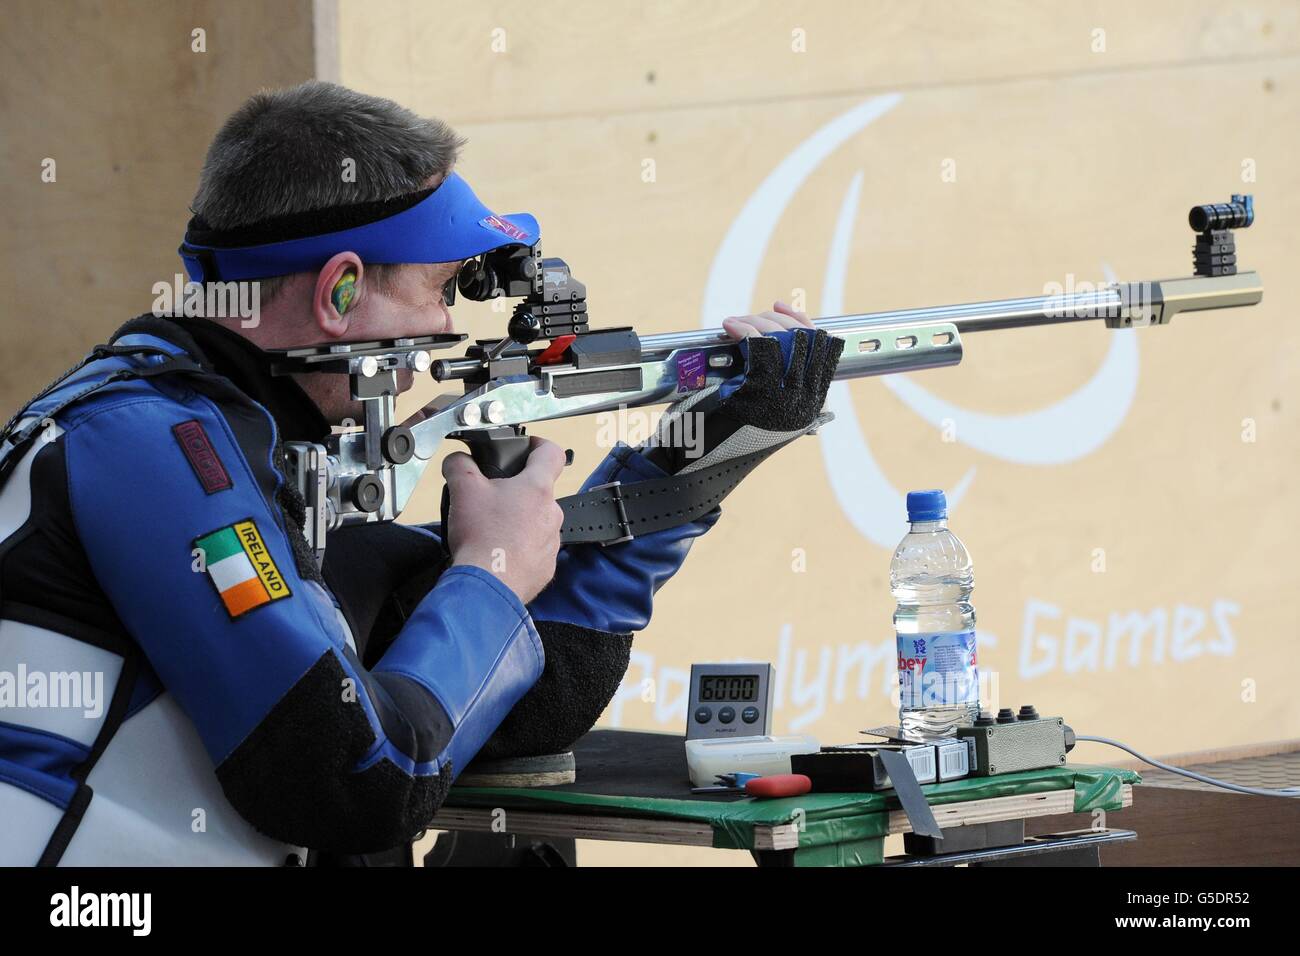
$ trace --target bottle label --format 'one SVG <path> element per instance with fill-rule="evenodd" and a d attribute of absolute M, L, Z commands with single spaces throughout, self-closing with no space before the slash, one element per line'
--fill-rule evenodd
<path fill-rule="evenodd" d="M 898 665 L 902 709 L 910 709 L 951 706 L 978 703 L 978 681 L 975 631 L 897 635 Z"/>

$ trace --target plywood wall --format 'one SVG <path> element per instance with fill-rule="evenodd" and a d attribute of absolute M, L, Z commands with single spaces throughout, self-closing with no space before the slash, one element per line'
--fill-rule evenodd
<path fill-rule="evenodd" d="M 0 296 L 4 350 L 0 368 L 0 402 L 5 420 L 26 399 L 128 319 L 150 309 L 154 282 L 168 281 L 181 269 L 177 254 L 207 143 L 226 116 L 256 89 L 301 83 L 315 74 L 311 0 L 179 0 L 165 3 L 154 0 L 11 0 L 4 5 L 4 28 L 0 33 L 0 203 L 4 226 L 0 234 Z M 55 181 L 42 179 L 51 160 Z"/>

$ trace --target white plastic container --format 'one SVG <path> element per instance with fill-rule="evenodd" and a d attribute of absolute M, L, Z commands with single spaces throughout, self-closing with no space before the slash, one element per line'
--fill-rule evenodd
<path fill-rule="evenodd" d="M 722 774 L 736 772 L 756 773 L 763 776 L 791 773 L 791 756 L 795 754 L 817 753 L 820 748 L 818 741 L 809 735 L 787 735 L 783 736 L 757 736 L 737 738 L 704 738 L 685 741 L 689 777 L 694 787 L 708 787 L 717 785 L 716 777 Z"/>

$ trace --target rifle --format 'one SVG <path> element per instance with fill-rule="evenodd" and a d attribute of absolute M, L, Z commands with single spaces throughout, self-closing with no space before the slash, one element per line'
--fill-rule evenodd
<path fill-rule="evenodd" d="M 434 353 L 459 345 L 467 336 L 451 334 L 276 351 L 276 374 L 305 371 L 348 375 L 353 398 L 363 403 L 364 426 L 329 437 L 327 443 L 285 443 L 287 471 L 307 503 L 306 539 L 322 560 L 329 531 L 351 523 L 395 520 L 402 512 L 441 442 L 449 438 L 463 441 L 486 477 L 509 477 L 522 469 L 528 454 L 528 424 L 618 409 L 670 403 L 744 371 L 739 345 L 720 329 L 639 336 L 632 328 L 590 329 L 585 288 L 561 258 L 542 258 L 539 245 L 504 247 L 464 263 L 455 286 L 469 299 L 518 298 L 504 338 L 476 341 L 460 358 L 434 359 Z M 848 379 L 956 365 L 963 357 L 963 336 L 974 332 L 1098 320 L 1113 330 L 1167 325 L 1176 314 L 1256 305 L 1263 297 L 1259 274 L 1237 271 L 1233 229 L 1249 228 L 1255 216 L 1251 195 L 1234 195 L 1229 203 L 1194 206 L 1187 220 L 1196 234 L 1192 277 L 1112 284 L 1078 292 L 817 319 L 814 326 L 845 341 L 834 379 Z M 672 478 L 622 487 L 617 481 L 559 501 L 567 516 L 562 540 L 615 544 L 641 533 L 691 520 L 715 505 L 765 454 L 726 468 L 704 469 L 689 482 Z M 396 372 L 430 373 L 437 382 L 463 382 L 463 394 L 443 394 L 401 423 L 395 422 Z M 683 507 L 636 510 L 631 499 L 657 495 Z M 653 515 L 651 511 L 676 510 L 675 517 Z"/>

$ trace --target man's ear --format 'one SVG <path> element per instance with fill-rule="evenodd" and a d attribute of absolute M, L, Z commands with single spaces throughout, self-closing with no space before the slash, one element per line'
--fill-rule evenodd
<path fill-rule="evenodd" d="M 349 330 L 351 312 L 356 308 L 361 291 L 364 268 L 360 259 L 354 252 L 342 252 L 335 255 L 325 264 L 317 275 L 312 302 L 312 315 L 316 324 L 326 338 L 340 338 Z"/>

